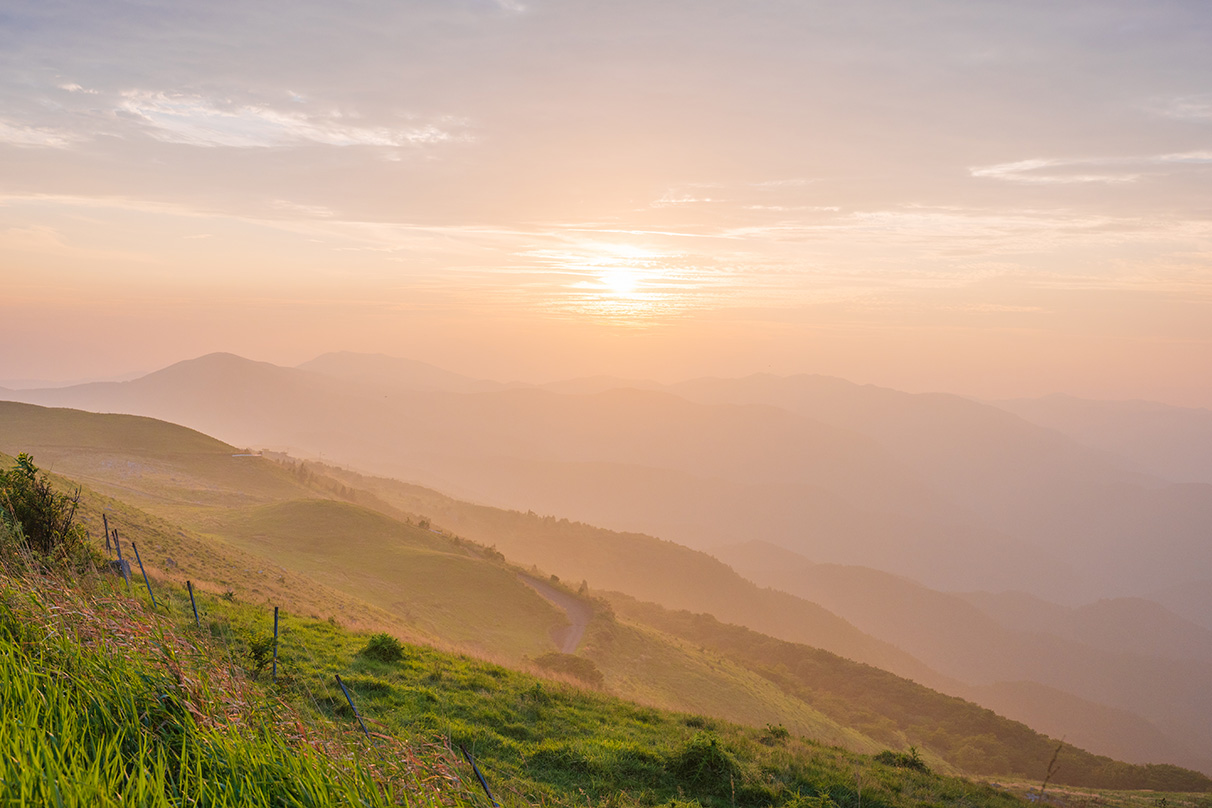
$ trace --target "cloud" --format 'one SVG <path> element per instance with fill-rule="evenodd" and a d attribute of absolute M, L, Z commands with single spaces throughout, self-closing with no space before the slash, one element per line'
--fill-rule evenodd
<path fill-rule="evenodd" d="M 1135 182 L 1150 173 L 1159 173 L 1159 169 L 1169 166 L 1212 164 L 1212 150 L 1198 150 L 1188 152 L 1117 158 L 1071 158 L 1031 159 L 980 167 L 969 167 L 969 176 L 1028 184 L 1070 184 L 1093 183 L 1117 184 Z"/>
<path fill-rule="evenodd" d="M 77 83 L 65 83 L 57 85 L 58 89 L 74 93 L 80 93 L 92 95 L 98 94 L 98 90 L 86 88 Z"/>
<path fill-rule="evenodd" d="M 1018 161 L 968 169 L 971 176 L 1028 184 L 1072 184 L 1095 183 L 1117 184 L 1133 182 L 1140 178 L 1140 173 L 1090 173 L 1073 171 L 1074 167 L 1096 165 L 1107 166 L 1117 161 L 1101 162 L 1095 159 L 1029 159 Z"/>
<path fill-rule="evenodd" d="M 263 105 L 220 102 L 196 95 L 132 90 L 123 93 L 118 110 L 143 124 L 152 137 L 166 142 L 205 147 L 264 148 L 314 143 L 335 146 L 369 146 L 392 147 L 420 146 L 466 138 L 431 123 L 404 127 L 366 126 L 337 111 L 317 114 L 277 110 Z M 442 121 L 449 124 L 459 123 L 451 119 Z"/>
<path fill-rule="evenodd" d="M 689 194 L 679 194 L 669 191 L 664 194 L 660 199 L 655 200 L 649 204 L 649 207 L 654 208 L 677 207 L 699 203 L 709 203 L 719 201 L 709 196 L 697 196 Z"/>
<path fill-rule="evenodd" d="M 1204 97 L 1186 97 L 1173 99 L 1162 107 L 1161 112 L 1164 116 L 1185 120 L 1205 121 L 1212 122 L 1212 97 L 1202 96 Z"/>
<path fill-rule="evenodd" d="M 83 139 L 78 135 L 54 128 L 30 126 L 22 124 L 11 123 L 0 120 L 0 143 L 10 145 L 26 147 L 57 148 L 67 148 Z"/>
<path fill-rule="evenodd" d="M 1159 163 L 1211 164 L 1212 164 L 1212 151 L 1208 150 L 1196 151 L 1161 155 L 1154 159 Z"/>

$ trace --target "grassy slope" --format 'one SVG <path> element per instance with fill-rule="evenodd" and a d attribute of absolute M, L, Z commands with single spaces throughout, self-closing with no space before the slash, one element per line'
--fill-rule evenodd
<path fill-rule="evenodd" d="M 821 650 L 775 640 L 742 627 L 723 624 L 709 615 L 670 611 L 621 595 L 610 599 L 620 613 L 712 650 L 775 682 L 785 690 L 841 722 L 889 744 L 914 744 L 929 749 L 954 765 L 970 772 L 1028 777 L 1046 772 L 1057 742 L 1020 724 L 963 700 L 938 693 L 878 669 L 841 659 Z M 1127 764 L 1064 745 L 1055 782 L 1062 784 L 1097 783 L 1106 788 L 1146 788 L 1162 790 L 1212 790 L 1212 779 L 1196 772 L 1167 765 L 1142 766 Z"/>
<path fill-rule="evenodd" d="M 563 612 L 518 581 L 516 573 L 501 563 L 486 559 L 472 546 L 352 504 L 311 499 L 270 505 L 220 514 L 215 532 L 338 590 L 354 593 L 369 603 L 405 616 L 410 622 L 455 644 L 515 660 L 553 650 L 551 631 L 567 622 Z"/>
<path fill-rule="evenodd" d="M 519 582 L 502 565 L 485 563 L 471 547 L 330 498 L 343 493 L 328 480 L 317 481 L 259 457 L 239 457 L 240 450 L 187 429 L 148 418 L 96 414 L 0 402 L 0 450 L 31 452 L 40 466 L 68 475 L 103 493 L 136 506 L 143 513 L 123 512 L 114 499 L 96 502 L 101 507 L 117 508 L 110 516 L 125 538 L 140 541 L 146 562 L 170 575 L 189 575 L 262 599 L 303 607 L 309 612 L 387 628 L 407 636 L 437 638 L 516 661 L 553 648 L 549 632 L 565 622 L 564 615 Z M 99 519 L 85 519 L 94 535 L 101 535 Z M 308 579 L 322 583 L 312 604 Z M 383 547 L 393 548 L 384 564 Z"/>
<path fill-rule="evenodd" d="M 516 579 L 516 571 L 490 550 L 347 503 L 321 497 L 338 495 L 367 500 L 390 513 L 391 507 L 298 468 L 286 469 L 260 458 L 231 458 L 233 448 L 164 422 L 118 416 L 126 435 L 110 439 L 111 416 L 42 409 L 49 424 L 24 432 L 42 443 L 19 445 L 0 418 L 0 447 L 34 450 L 37 462 L 48 456 L 58 469 L 82 470 L 93 485 L 138 503 L 142 508 L 84 489 L 82 518 L 94 536 L 100 536 L 101 511 L 120 529 L 128 556 L 134 539 L 151 573 L 217 593 L 231 590 L 240 597 L 313 617 L 334 617 L 344 624 L 386 630 L 401 637 L 449 648 L 458 648 L 525 668 L 528 658 L 554 649 L 550 631 L 565 621 L 564 615 Z M 870 751 L 876 744 L 843 727 L 748 671 L 674 644 L 667 637 L 627 627 L 615 627 L 626 638 L 613 657 L 598 653 L 610 691 L 663 707 L 701 711 L 759 723 L 780 721 L 811 737 Z M 39 408 L 0 403 L 0 416 L 10 406 L 22 408 L 21 429 L 38 423 Z M 189 451 L 174 451 L 170 437 L 179 431 Z"/>
<path fill-rule="evenodd" d="M 339 614 L 345 622 L 382 627 L 400 635 L 432 642 L 433 634 L 452 636 L 477 649 L 514 642 L 503 656 L 516 659 L 527 639 L 542 648 L 543 628 L 551 628 L 552 608 L 513 578 L 513 573 L 489 552 L 349 504 L 323 499 L 336 494 L 366 501 L 381 511 L 398 512 L 375 496 L 257 458 L 232 458 L 232 448 L 178 427 L 148 420 L 44 410 L 52 424 L 19 433 L 42 441 L 33 450 L 48 450 L 59 468 L 78 467 L 97 483 L 160 513 L 183 517 L 205 532 L 182 528 L 163 518 L 86 491 L 86 521 L 99 522 L 95 508 L 108 508 L 127 536 L 140 542 L 146 561 L 178 580 L 189 577 L 303 614 Z M 810 736 L 870 750 L 875 743 L 820 713 L 810 700 L 744 664 L 632 624 L 595 620 L 583 652 L 605 672 L 610 689 L 649 703 L 731 717 L 753 724 L 783 722 Z M 386 546 L 396 550 L 392 564 L 368 562 L 351 577 L 332 568 L 348 566 L 350 557 L 374 557 Z M 523 632 L 512 620 L 497 621 L 501 608 L 516 592 L 516 610 L 536 622 Z M 285 564 L 308 573 L 306 577 L 267 565 L 264 553 L 274 554 Z M 18 412 L 21 430 L 38 423 L 38 407 Z M 448 590 L 469 575 L 479 583 L 472 592 Z M 389 582 L 408 574 L 412 583 L 403 594 Z M 0 428 L 0 447 L 12 446 L 16 437 Z M 311 575 L 328 576 L 331 587 L 313 585 Z M 181 445 L 168 440 L 177 431 L 187 436 Z M 476 627 L 471 637 L 451 625 Z M 534 517 L 501 512 L 514 519 Z M 361 598 L 379 601 L 380 609 Z"/>
<path fill-rule="evenodd" d="M 147 613 L 138 600 L 121 597 L 117 579 L 85 577 L 83 584 L 35 575 L 30 570 L 0 565 L 0 715 L 0 805 L 114 806 L 191 805 L 212 806 L 290 805 L 304 808 L 334 806 L 389 806 L 404 798 L 413 806 L 466 805 L 468 794 L 425 775 L 427 768 L 401 766 L 327 721 L 308 720 L 228 664 L 227 651 L 199 634 Z M 435 756 L 427 769 L 445 768 L 444 760 Z M 380 759 L 374 768 L 364 763 L 368 753 Z M 411 749 L 396 742 L 392 751 L 408 753 Z"/>
<path fill-rule="evenodd" d="M 544 516 L 466 503 L 419 486 L 327 468 L 327 472 L 368 491 L 400 511 L 423 515 L 476 541 L 491 545 L 519 564 L 536 564 L 570 581 L 586 580 L 595 589 L 624 591 L 636 597 L 672 608 L 706 612 L 776 637 L 827 649 L 843 656 L 871 664 L 933 686 L 944 686 L 952 683 L 894 646 L 870 637 L 819 605 L 778 591 L 759 587 L 708 554 L 643 534 L 618 532 Z"/>
<path fill-rule="evenodd" d="M 878 808 L 925 805 L 976 808 L 1011 808 L 1022 803 L 997 790 L 960 779 L 884 766 L 869 757 L 780 732 L 643 706 L 598 692 L 535 677 L 482 661 L 421 646 L 406 646 L 401 662 L 375 662 L 360 653 L 369 639 L 325 622 L 285 615 L 281 621 L 280 694 L 302 713 L 356 725 L 333 676 L 339 673 L 372 729 L 417 745 L 435 741 L 471 749 L 498 797 L 507 805 L 529 804 L 647 806 L 679 801 L 680 805 L 731 806 L 859 807 L 857 784 L 862 784 L 862 805 Z M 265 610 L 208 598 L 202 603 L 206 621 L 237 651 L 270 627 Z M 170 593 L 174 613 L 183 612 L 183 592 Z M 465 784 L 473 782 L 464 768 Z"/>

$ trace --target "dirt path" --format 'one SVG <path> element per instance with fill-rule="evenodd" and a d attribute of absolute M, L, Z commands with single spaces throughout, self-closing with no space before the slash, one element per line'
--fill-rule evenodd
<path fill-rule="evenodd" d="M 540 579 L 524 574 L 519 574 L 519 579 L 534 590 L 542 597 L 563 610 L 569 619 L 569 625 L 552 631 L 552 638 L 563 653 L 570 654 L 575 652 L 593 615 L 593 609 L 582 600 Z"/>

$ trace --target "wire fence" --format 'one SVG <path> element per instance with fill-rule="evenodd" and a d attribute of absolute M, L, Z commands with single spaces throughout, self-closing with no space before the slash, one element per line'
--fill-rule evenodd
<path fill-rule="evenodd" d="M 457 761 L 462 757 L 493 808 L 501 808 L 485 776 L 466 747 L 460 743 L 457 752 L 449 736 L 442 737 L 441 743 L 408 741 L 393 736 L 387 725 L 364 715 L 357 707 L 355 695 L 334 670 L 330 681 L 343 696 L 363 735 L 362 758 L 350 762 L 384 774 L 391 770 L 420 787 L 452 788 L 469 802 L 475 802 L 474 791 L 457 772 Z M 184 592 L 170 592 L 157 599 L 136 544 L 131 542 L 153 612 L 168 618 L 174 609 L 174 595 L 182 602 L 188 600 L 199 642 L 189 646 L 201 661 L 210 658 L 203 644 L 218 642 L 226 661 L 226 677 L 236 680 L 251 673 L 245 661 L 251 662 L 253 679 L 261 672 L 256 662 L 257 626 L 247 626 L 248 643 L 241 643 L 231 620 L 208 620 L 204 627 L 202 617 L 211 617 L 206 603 L 212 596 L 195 590 L 192 580 L 186 580 Z M 333 693 L 314 690 L 312 677 L 291 675 L 291 660 L 299 660 L 309 670 L 322 671 L 325 667 L 306 642 L 291 641 L 288 616 L 276 605 L 271 613 L 265 612 L 266 625 L 272 626 L 270 684 L 277 689 L 287 688 L 317 715 L 334 715 L 338 712 Z M 282 698 L 272 699 L 259 706 L 246 699 L 234 705 L 250 725 L 282 724 L 281 718 L 290 708 Z M 117 555 L 109 561 L 108 568 L 122 577 L 127 585 L 127 598 L 139 602 L 131 584 L 129 563 L 123 557 L 119 529 L 109 524 L 108 515 L 103 513 L 107 555 Z M 332 739 L 309 736 L 301 721 L 294 721 L 292 740 L 306 744 L 330 756 L 340 753 Z M 378 731 L 372 731 L 366 724 L 372 724 Z"/>

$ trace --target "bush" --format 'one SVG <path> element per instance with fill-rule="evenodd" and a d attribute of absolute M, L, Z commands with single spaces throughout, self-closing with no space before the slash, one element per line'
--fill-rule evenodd
<path fill-rule="evenodd" d="M 357 653 L 363 657 L 370 660 L 389 664 L 401 661 L 404 657 L 404 648 L 397 638 L 385 633 L 378 633 L 369 638 L 367 644 Z"/>
<path fill-rule="evenodd" d="M 874 760 L 885 765 L 928 773 L 930 769 L 922 759 L 916 747 L 910 747 L 909 753 L 900 753 L 886 750 L 874 756 Z"/>
<path fill-rule="evenodd" d="M 247 655 L 251 665 L 254 678 L 258 677 L 272 660 L 275 641 L 273 635 L 266 635 L 250 640 Z"/>
<path fill-rule="evenodd" d="M 695 734 L 668 762 L 668 770 L 675 775 L 688 792 L 720 796 L 729 795 L 740 777 L 740 769 L 732 755 L 722 747 L 714 734 L 701 732 Z"/>
<path fill-rule="evenodd" d="M 80 560 L 88 552 L 84 529 L 74 521 L 79 502 L 79 488 L 71 495 L 58 493 L 39 471 L 30 455 L 21 452 L 13 468 L 0 473 L 0 509 L 4 514 L 5 529 L 10 541 L 16 540 L 19 546 L 46 560 Z"/>
<path fill-rule="evenodd" d="M 760 742 L 766 745 L 774 745 L 790 738 L 790 732 L 782 724 L 774 725 L 768 723 L 762 736 L 759 738 Z"/>

